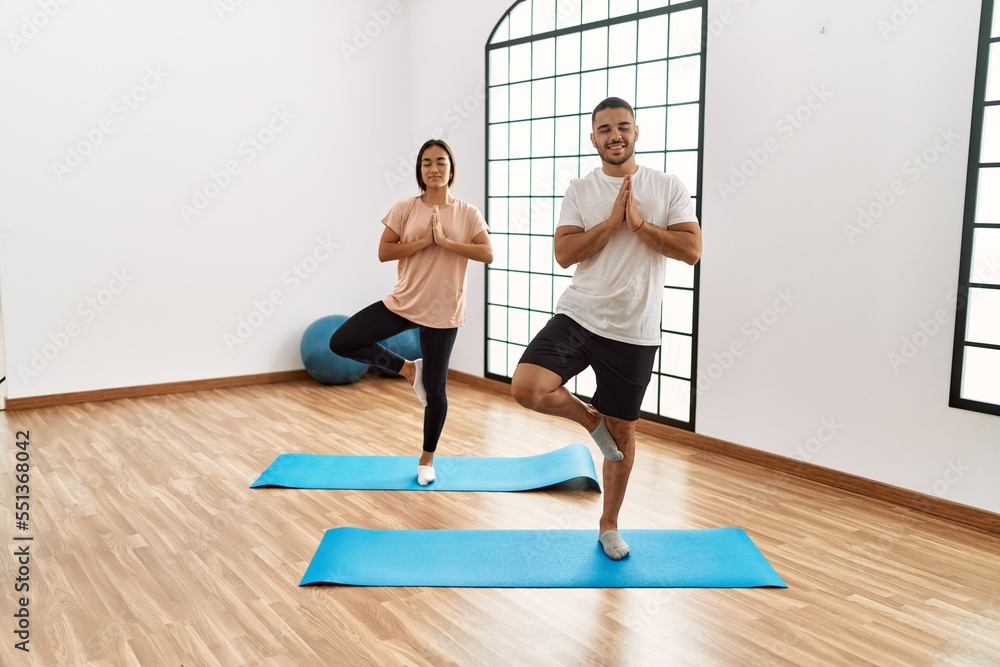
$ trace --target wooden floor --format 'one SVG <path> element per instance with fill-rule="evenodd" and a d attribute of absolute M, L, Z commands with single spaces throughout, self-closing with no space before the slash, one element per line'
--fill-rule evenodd
<path fill-rule="evenodd" d="M 448 493 L 317 491 L 247 488 L 262 470 L 281 452 L 417 454 L 421 412 L 409 388 L 401 380 L 367 377 L 357 384 L 336 388 L 298 382 L 7 413 L 0 465 L 0 532 L 5 552 L 0 561 L 0 665 L 284 666 L 397 665 L 806 665 L 1000 665 L 1000 539 L 776 473 L 640 435 L 639 455 L 622 516 L 622 528 L 743 527 L 790 586 L 786 589 L 477 589 L 305 587 L 297 585 L 325 529 L 345 525 L 381 528 L 593 528 L 596 532 L 601 496 L 586 492 Z M 580 427 L 528 412 L 495 393 L 452 381 L 451 411 L 439 452 L 444 455 L 530 456 L 588 438 Z M 16 576 L 14 536 L 30 535 L 30 654 L 15 650 Z M 14 530 L 15 431 L 30 430 L 31 503 L 29 531 Z"/>

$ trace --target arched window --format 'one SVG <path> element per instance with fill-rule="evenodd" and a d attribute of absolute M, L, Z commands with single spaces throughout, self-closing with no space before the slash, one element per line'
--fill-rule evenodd
<path fill-rule="evenodd" d="M 953 356 L 950 406 L 1000 415 L 1000 14 L 993 0 L 984 0 L 983 5 L 970 141 L 970 153 L 957 308 L 955 344 Z"/>
<path fill-rule="evenodd" d="M 638 164 L 678 175 L 693 195 L 700 221 L 700 204 L 705 46 L 705 0 L 522 0 L 514 4 L 497 25 L 487 44 L 487 215 L 495 248 L 494 261 L 487 269 L 486 376 L 509 380 L 527 343 L 552 315 L 556 302 L 570 281 L 574 267 L 564 271 L 553 260 L 553 235 L 563 196 L 570 181 L 601 166 L 590 140 L 592 109 L 607 96 L 619 96 L 634 105 L 639 133 L 636 150 Z M 692 390 L 697 346 L 698 269 L 670 259 L 664 289 L 661 347 L 642 407 L 645 417 L 693 430 L 695 394 Z M 590 398 L 595 388 L 595 378 L 589 369 L 566 385 L 576 394 Z"/>

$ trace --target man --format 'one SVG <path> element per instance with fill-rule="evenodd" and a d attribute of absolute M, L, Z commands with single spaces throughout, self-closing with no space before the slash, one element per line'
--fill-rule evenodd
<path fill-rule="evenodd" d="M 529 344 L 512 377 L 512 396 L 522 405 L 539 412 L 567 418 L 587 428 L 603 453 L 604 502 L 598 537 L 607 556 L 618 561 L 630 551 L 618 532 L 618 518 L 635 454 L 634 430 L 661 338 L 661 304 L 667 258 L 694 265 L 701 257 L 701 232 L 688 191 L 677 177 L 636 165 L 634 150 L 639 133 L 632 107 L 620 98 L 608 97 L 593 110 L 591 140 L 602 161 L 601 168 L 572 181 L 565 194 L 554 239 L 555 260 L 564 268 L 579 263 L 571 283 L 558 302 L 555 315 Z M 591 365 L 598 384 L 590 406 L 571 394 L 563 384 Z"/>

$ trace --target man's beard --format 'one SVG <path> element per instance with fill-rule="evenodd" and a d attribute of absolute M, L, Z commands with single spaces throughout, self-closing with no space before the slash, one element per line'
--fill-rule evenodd
<path fill-rule="evenodd" d="M 634 145 L 629 144 L 626 151 L 619 160 L 610 156 L 610 152 L 606 147 L 603 151 L 599 151 L 599 155 L 604 162 L 616 166 L 623 164 L 633 157 L 634 153 Z"/>

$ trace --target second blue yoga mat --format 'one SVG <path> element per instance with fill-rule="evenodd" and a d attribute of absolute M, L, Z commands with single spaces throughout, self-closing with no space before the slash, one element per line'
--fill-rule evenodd
<path fill-rule="evenodd" d="M 527 457 L 485 457 L 465 456 L 459 457 L 439 456 L 435 458 L 436 482 L 424 487 L 417 484 L 416 477 L 418 456 L 333 455 L 292 453 L 279 455 L 250 488 L 269 486 L 308 489 L 450 491 L 520 491 L 540 489 L 557 485 L 570 485 L 574 488 L 600 490 L 593 459 L 588 448 L 580 444 L 573 444 L 554 451 Z"/>
<path fill-rule="evenodd" d="M 345 527 L 327 531 L 299 585 L 323 583 L 365 586 L 394 586 L 536 588 L 787 587 L 779 576 L 743 530 L 729 527 L 698 530 L 622 530 L 622 536 L 631 546 L 631 553 L 621 561 L 611 561 L 603 552 L 595 530 L 379 530 Z"/>

